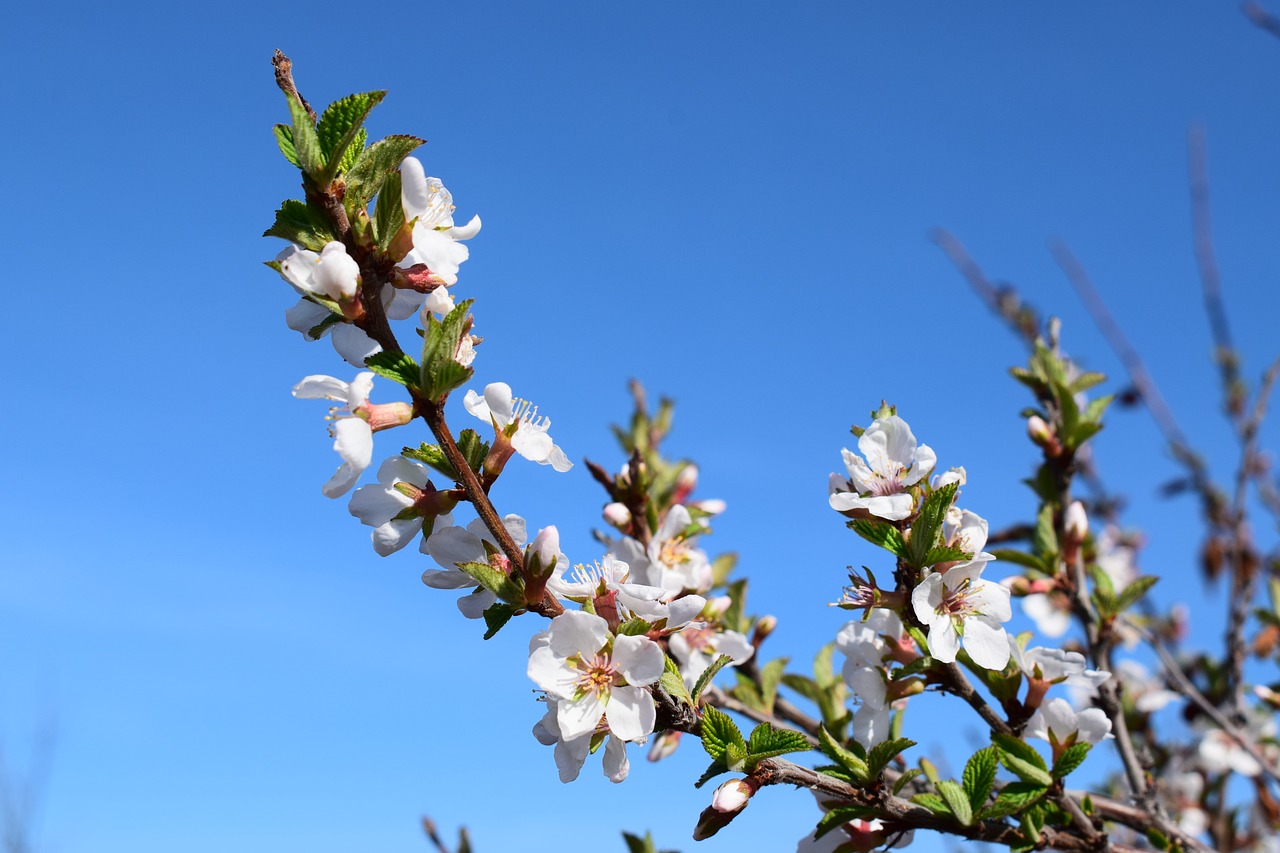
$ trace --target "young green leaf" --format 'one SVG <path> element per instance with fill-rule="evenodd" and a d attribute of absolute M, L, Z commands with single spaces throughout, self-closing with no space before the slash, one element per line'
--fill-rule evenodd
<path fill-rule="evenodd" d="M 1031 554 L 1012 549 L 994 549 L 989 552 L 998 560 L 1034 569 L 1048 574 L 1049 570 L 1039 558 Z"/>
<path fill-rule="evenodd" d="M 892 787 L 892 793 L 896 796 L 918 776 L 923 774 L 920 769 L 912 767 L 905 770 Z"/>
<path fill-rule="evenodd" d="M 936 789 L 946 803 L 948 808 L 961 824 L 967 826 L 972 825 L 974 817 L 972 809 L 968 796 L 960 784 L 952 780 L 941 780 L 934 785 Z"/>
<path fill-rule="evenodd" d="M 397 353 L 382 351 L 366 357 L 366 367 L 376 374 L 406 386 L 411 389 L 416 388 L 420 374 L 419 366 L 411 357 L 404 353 Z"/>
<path fill-rule="evenodd" d="M 318 138 L 316 128 L 309 114 L 297 96 L 293 94 L 286 95 L 291 116 L 292 140 L 299 164 L 303 172 L 314 179 L 321 174 L 324 168 L 324 157 Z"/>
<path fill-rule="evenodd" d="M 473 471 L 480 471 L 489 450 L 489 445 L 480 439 L 479 435 L 473 429 L 465 429 L 458 435 L 457 444 L 460 451 Z"/>
<path fill-rule="evenodd" d="M 519 579 L 511 577 L 485 563 L 475 562 L 458 563 L 457 567 L 471 577 L 481 586 L 497 595 L 500 600 L 510 603 L 519 603 L 523 596 L 523 588 Z"/>
<path fill-rule="evenodd" d="M 706 687 L 723 667 L 732 662 L 732 659 L 726 655 L 720 655 L 703 672 L 696 681 L 693 689 L 691 693 L 692 698 L 696 701 Z"/>
<path fill-rule="evenodd" d="M 1054 780 L 1047 771 L 1047 767 L 1042 756 L 1032 747 L 1015 736 L 997 733 L 992 736 L 1000 754 L 1000 759 L 1006 768 L 1025 782 L 1049 787 Z"/>
<path fill-rule="evenodd" d="M 1158 582 L 1159 578 L 1154 576 L 1140 576 L 1123 589 L 1116 597 L 1116 613 L 1123 612 L 1135 604 Z"/>
<path fill-rule="evenodd" d="M 745 749 L 745 742 L 739 729 L 730 717 L 714 707 L 706 707 L 703 712 L 701 728 L 703 747 L 713 759 L 723 762 L 728 744 L 735 744 Z"/>
<path fill-rule="evenodd" d="M 404 447 L 401 452 L 403 456 L 423 463 L 431 467 L 455 482 L 461 478 L 458 473 L 440 448 L 433 444 L 424 443 L 418 448 Z"/>
<path fill-rule="evenodd" d="M 729 772 L 727 766 L 722 762 L 718 760 L 714 760 L 694 784 L 694 788 L 700 788 L 712 779 L 722 774 Z"/>
<path fill-rule="evenodd" d="M 678 665 L 668 654 L 664 659 L 664 671 L 660 678 L 660 686 L 671 696 L 686 705 L 692 707 L 694 703 L 685 684 Z"/>
<path fill-rule="evenodd" d="M 296 167 L 301 167 L 293 141 L 291 126 L 283 124 L 276 124 L 273 128 L 274 135 L 281 152 L 290 163 Z"/>
<path fill-rule="evenodd" d="M 346 188 L 343 203 L 349 211 L 365 208 L 370 200 L 382 189 L 384 181 L 397 170 L 402 160 L 426 141 L 415 136 L 395 135 L 378 141 L 363 150 L 346 175 Z M 395 202 L 399 202 L 398 193 Z"/>
<path fill-rule="evenodd" d="M 318 183 L 325 185 L 335 177 L 348 150 L 356 139 L 368 114 L 387 95 L 386 90 L 349 95 L 329 105 L 318 120 L 317 137 L 328 166 Z"/>
<path fill-rule="evenodd" d="M 927 496 L 912 527 L 912 535 L 906 545 L 906 553 L 904 557 L 913 568 L 919 569 L 929 565 L 927 561 L 928 554 L 939 544 L 944 520 L 948 511 L 955 499 L 959 484 L 951 483 L 933 491 Z"/>
<path fill-rule="evenodd" d="M 987 747 L 976 752 L 967 762 L 963 772 L 963 787 L 972 808 L 976 812 L 986 804 L 995 782 L 998 763 L 998 759 L 995 747 Z"/>
<path fill-rule="evenodd" d="M 1015 814 L 1025 809 L 1037 801 L 1047 793 L 1047 787 L 1023 782 L 1015 782 L 1004 786 L 999 793 L 995 801 L 978 811 L 979 819 L 995 819 Z"/>
<path fill-rule="evenodd" d="M 862 519 L 857 519 L 847 522 L 847 526 L 860 536 L 875 545 L 884 549 L 897 556 L 904 556 L 906 549 L 906 543 L 899 531 L 887 522 Z"/>
<path fill-rule="evenodd" d="M 907 749 L 916 745 L 915 741 L 905 738 L 899 738 L 884 741 L 869 749 L 867 756 L 868 773 L 871 778 L 877 778 L 895 757 Z"/>
<path fill-rule="evenodd" d="M 910 801 L 924 807 L 937 814 L 944 816 L 951 816 L 951 812 L 943 798 L 936 794 L 928 793 L 921 793 L 911 796 Z"/>
<path fill-rule="evenodd" d="M 401 178 L 399 172 L 393 172 L 385 178 L 374 207 L 373 226 L 379 249 L 387 252 L 391 243 L 405 222 L 401 198 Z"/>
<path fill-rule="evenodd" d="M 280 209 L 275 213 L 275 223 L 262 235 L 282 238 L 312 251 L 321 251 L 327 243 L 336 239 L 326 218 L 320 213 L 302 201 L 290 199 L 283 202 Z"/>
<path fill-rule="evenodd" d="M 438 400 L 465 382 L 473 373 L 472 368 L 462 365 L 456 358 L 461 340 L 470 324 L 470 308 L 475 300 L 465 300 L 457 305 L 443 320 L 437 321 L 434 315 L 429 315 L 425 332 L 420 375 L 422 392 L 431 399 Z"/>
<path fill-rule="evenodd" d="M 834 739 L 824 726 L 819 729 L 819 741 L 822 752 L 842 766 L 861 784 L 865 784 L 870 781 L 869 769 L 865 761 L 852 752 L 846 749 Z"/>
<path fill-rule="evenodd" d="M 514 609 L 504 602 L 496 602 L 482 613 L 487 629 L 482 639 L 489 640 L 514 616 Z"/>
<path fill-rule="evenodd" d="M 763 710 L 768 714 L 772 715 L 777 695 L 779 682 L 789 658 L 779 658 L 771 661 L 759 669 L 759 681 L 761 697 L 763 704 Z"/>
<path fill-rule="evenodd" d="M 1086 758 L 1091 748 L 1089 743 L 1081 741 L 1073 744 L 1065 749 L 1054 763 L 1051 775 L 1056 779 L 1063 779 L 1079 766 Z"/>
<path fill-rule="evenodd" d="M 777 729 L 765 721 L 757 726 L 750 735 L 746 746 L 751 758 L 750 763 L 752 767 L 761 760 L 789 753 L 810 751 L 812 747 L 806 738 L 798 732 L 787 729 Z"/>

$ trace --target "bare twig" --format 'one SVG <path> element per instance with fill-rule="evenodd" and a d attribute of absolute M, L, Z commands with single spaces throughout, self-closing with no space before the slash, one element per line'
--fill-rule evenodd
<path fill-rule="evenodd" d="M 1032 346 L 1042 332 L 1041 322 L 1035 311 L 1020 300 L 1016 292 L 1010 286 L 998 287 L 989 280 L 958 239 L 944 229 L 938 228 L 929 233 L 931 240 L 941 249 L 983 302 L 1007 324 L 1028 346 Z"/>
<path fill-rule="evenodd" d="M 1257 2 L 1246 2 L 1241 7 L 1244 14 L 1251 22 L 1264 31 L 1269 33 L 1273 36 L 1280 38 L 1280 19 L 1269 12 Z"/>
<path fill-rule="evenodd" d="M 288 95 L 296 97 L 307 112 L 313 122 L 317 120 L 317 114 L 306 99 L 302 95 L 295 85 L 292 74 L 292 61 L 278 49 L 273 54 L 272 62 L 275 72 L 275 77 L 278 87 Z"/>

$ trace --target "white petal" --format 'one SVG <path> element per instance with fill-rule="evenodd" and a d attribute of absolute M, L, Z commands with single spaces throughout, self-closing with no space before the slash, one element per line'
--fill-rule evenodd
<path fill-rule="evenodd" d="M 358 480 L 363 470 L 348 463 L 343 463 L 334 474 L 322 487 L 322 495 L 331 498 L 338 498 L 345 494 Z"/>
<path fill-rule="evenodd" d="M 560 656 L 566 658 L 576 654 L 594 656 L 605 644 L 609 637 L 608 626 L 604 619 L 583 611 L 567 611 L 552 619 L 549 629 L 550 648 Z"/>
<path fill-rule="evenodd" d="M 616 784 L 625 780 L 629 773 L 629 762 L 626 751 L 625 743 L 621 738 L 611 736 L 607 739 L 603 759 L 603 769 L 606 777 Z"/>
<path fill-rule="evenodd" d="M 615 638 L 612 660 L 629 684 L 639 686 L 651 684 L 657 681 L 664 671 L 664 657 L 661 649 L 655 642 L 644 636 L 623 636 Z"/>
<path fill-rule="evenodd" d="M 410 499 L 399 492 L 380 484 L 372 484 L 361 487 L 354 492 L 349 503 L 349 512 L 364 524 L 376 527 L 388 522 L 401 511 L 412 504 Z"/>
<path fill-rule="evenodd" d="M 365 364 L 365 359 L 374 354 L 381 351 L 382 347 L 374 341 L 362 330 L 350 323 L 343 323 L 335 324 L 331 336 L 334 348 L 343 359 L 350 364 L 363 368 Z"/>
<path fill-rule="evenodd" d="M 434 532 L 427 541 L 428 554 L 444 569 L 455 569 L 457 564 L 468 562 L 486 562 L 486 556 L 480 540 L 464 528 L 451 526 Z"/>
<path fill-rule="evenodd" d="M 496 594 L 486 589 L 478 588 L 475 591 L 458 599 L 457 606 L 464 616 L 469 619 L 479 619 L 483 617 L 483 612 L 497 602 Z"/>
<path fill-rule="evenodd" d="M 377 527 L 372 533 L 372 539 L 375 550 L 380 556 L 387 556 L 401 549 L 410 542 L 422 529 L 422 521 L 419 517 L 401 520 L 391 520 Z"/>
<path fill-rule="evenodd" d="M 420 489 L 425 488 L 428 482 L 430 472 L 423 466 L 402 456 L 398 455 L 387 458 L 379 468 L 377 475 L 379 482 L 389 486 L 396 482 L 406 482 Z"/>
<path fill-rule="evenodd" d="M 330 316 L 330 311 L 323 306 L 304 298 L 285 311 L 286 326 L 291 329 L 300 333 L 308 340 L 316 340 L 310 334 L 310 330 L 317 326 Z"/>
<path fill-rule="evenodd" d="M 571 699 L 577 690 L 578 674 L 567 666 L 565 659 L 559 656 L 546 644 L 531 650 L 527 667 L 527 675 L 540 688 L 561 699 Z M 561 738 L 565 737 L 561 728 Z M 557 721 L 561 718 L 558 712 Z"/>
<path fill-rule="evenodd" d="M 464 572 L 457 569 L 428 569 L 423 572 L 422 580 L 425 585 L 439 589 L 459 589 L 476 586 L 476 581 Z"/>
<path fill-rule="evenodd" d="M 935 617 L 930 620 L 927 641 L 930 654 L 934 659 L 944 663 L 954 662 L 960 645 L 959 638 L 952 619 L 948 616 Z M 1006 643 L 1005 655 L 1008 651 Z"/>
<path fill-rule="evenodd" d="M 570 741 L 561 740 L 556 743 L 554 758 L 558 771 L 560 780 L 564 783 L 575 781 L 589 753 L 591 736 L 587 735 Z"/>
<path fill-rule="evenodd" d="M 1008 663 L 1010 652 L 1007 634 L 1003 628 L 994 626 L 980 618 L 965 619 L 964 636 L 964 646 L 975 664 L 989 670 L 1002 670 Z"/>
<path fill-rule="evenodd" d="M 373 447 L 372 432 L 369 423 L 358 417 L 339 418 L 333 425 L 335 436 L 334 448 L 345 462 L 362 471 L 371 463 Z"/>
<path fill-rule="evenodd" d="M 300 399 L 328 399 L 346 401 L 350 384 L 331 376 L 325 375 L 308 375 L 292 387 L 292 395 Z"/>
<path fill-rule="evenodd" d="M 656 711 L 653 698 L 648 692 L 638 687 L 622 686 L 613 688 L 606 710 L 610 730 L 621 740 L 636 741 L 653 733 L 656 718 Z"/>
<path fill-rule="evenodd" d="M 595 693 L 588 693 L 577 700 L 566 698 L 558 703 L 557 720 L 563 738 L 567 740 L 589 735 L 594 732 L 605 712 L 605 705 Z"/>
<path fill-rule="evenodd" d="M 868 749 L 888 739 L 891 717 L 891 706 L 876 707 L 864 704 L 856 713 L 853 720 L 853 735 L 856 741 L 865 748 Z"/>
<path fill-rule="evenodd" d="M 480 232 L 482 223 L 479 215 L 474 215 L 465 226 L 453 226 L 444 233 L 450 238 L 461 241 L 470 239 Z"/>

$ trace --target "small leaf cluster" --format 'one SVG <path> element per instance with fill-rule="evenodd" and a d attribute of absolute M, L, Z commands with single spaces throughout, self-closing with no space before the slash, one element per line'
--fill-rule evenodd
<path fill-rule="evenodd" d="M 701 738 L 704 749 L 712 759 L 712 763 L 694 786 L 700 787 L 713 778 L 726 772 L 750 773 L 764 760 L 791 753 L 808 751 L 812 748 L 805 736 L 793 730 L 776 728 L 767 722 L 759 724 L 745 739 L 737 726 L 729 716 L 713 707 L 703 709 L 701 724 Z"/>
<path fill-rule="evenodd" d="M 865 787 L 878 783 L 879 778 L 891 761 L 908 748 L 915 746 L 916 742 L 906 738 L 889 739 L 867 750 L 853 740 L 846 749 L 825 727 L 819 730 L 819 742 L 822 752 L 835 761 L 836 765 L 817 768 L 821 772 L 860 787 Z"/>

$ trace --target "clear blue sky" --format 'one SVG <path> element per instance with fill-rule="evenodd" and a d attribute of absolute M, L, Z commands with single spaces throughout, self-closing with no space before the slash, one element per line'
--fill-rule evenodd
<path fill-rule="evenodd" d="M 1061 234 L 1089 269 L 1198 445 L 1224 465 L 1234 458 L 1217 404 L 1191 249 L 1185 173 L 1187 126 L 1207 126 L 1217 241 L 1235 331 L 1255 376 L 1275 353 L 1280 211 L 1280 43 L 1247 24 L 1232 3 L 1024 4 L 514 3 L 358 4 L 25 4 L 8 12 L 3 42 L 6 202 L 0 210 L 10 322 L 2 339 L 16 408 L 6 420 L 8 485 L 0 497 L 0 744 L 20 774 L 35 731 L 51 724 L 56 745 L 35 833 L 41 851 L 424 851 L 417 815 L 471 825 L 478 852 L 553 849 L 543 832 L 568 824 L 576 832 L 557 851 L 622 850 L 616 829 L 653 830 L 661 846 L 685 848 L 705 796 L 690 789 L 705 760 L 693 743 L 656 768 L 635 753 L 632 780 L 610 787 L 593 760 L 572 788 L 557 782 L 550 753 L 528 734 L 541 712 L 524 673 L 529 620 L 487 643 L 456 612 L 452 595 L 423 587 L 417 553 L 378 559 L 359 524 L 318 490 L 335 465 L 316 403 L 291 400 L 288 388 L 306 373 L 346 372 L 327 345 L 306 345 L 282 323 L 292 292 L 262 265 L 281 245 L 260 236 L 280 200 L 298 195 L 296 175 L 276 151 L 269 128 L 287 115 L 268 63 L 274 47 L 291 55 L 303 92 L 318 106 L 353 91 L 390 88 L 370 131 L 425 135 L 424 164 L 453 190 L 461 214 L 485 219 L 458 291 L 474 296 L 482 348 L 475 385 L 501 379 L 540 404 L 570 458 L 618 461 L 605 425 L 627 415 L 627 377 L 679 399 L 674 450 L 700 460 L 704 495 L 730 503 L 711 544 L 741 552 L 755 609 L 781 618 L 770 652 L 804 661 L 844 620 L 822 605 L 837 596 L 846 565 L 876 559 L 826 507 L 825 484 L 854 421 L 888 397 L 947 466 L 967 466 L 966 505 L 1000 526 L 1026 516 L 1032 454 L 1016 414 L 1026 401 L 1003 371 L 1023 355 L 924 236 L 935 225 L 953 229 L 989 271 L 1065 319 L 1068 348 L 1094 369 L 1119 372 L 1047 253 L 1045 238 Z M 1191 502 L 1158 501 L 1154 489 L 1176 473 L 1143 412 L 1119 412 L 1097 446 L 1112 483 L 1131 497 L 1126 521 L 1150 534 L 1142 565 L 1166 576 L 1161 601 L 1194 600 L 1199 636 L 1216 636 L 1225 603 L 1196 580 Z M 514 462 L 496 493 L 499 508 L 560 529 L 573 560 L 591 559 L 601 496 L 581 465 L 568 475 Z M 789 850 L 817 813 L 805 794 L 776 789 L 700 850 Z M 924 750 L 976 743 L 982 730 L 950 700 L 931 696 L 911 722 Z"/>

